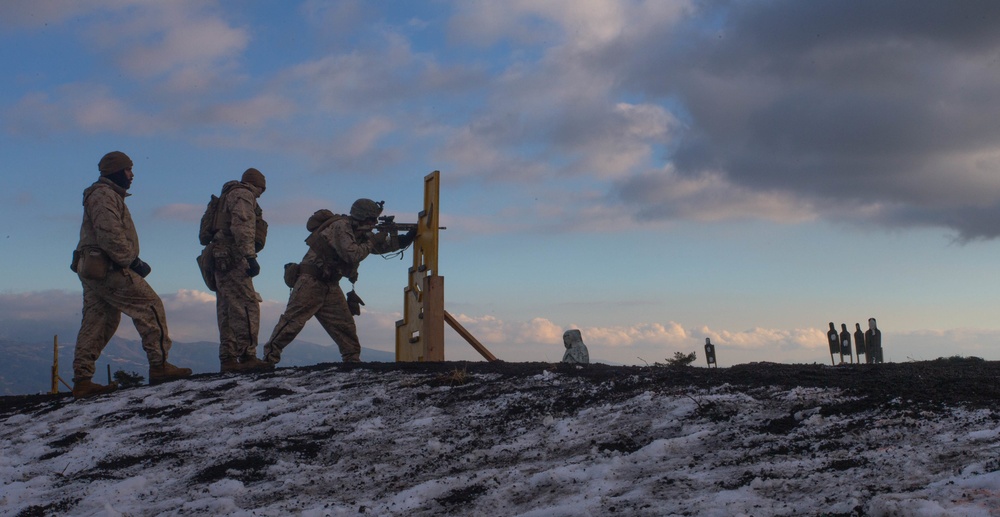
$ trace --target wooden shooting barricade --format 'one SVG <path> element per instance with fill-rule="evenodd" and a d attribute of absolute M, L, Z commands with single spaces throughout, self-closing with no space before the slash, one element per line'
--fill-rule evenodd
<path fill-rule="evenodd" d="M 444 278 L 438 274 L 440 171 L 435 171 L 424 177 L 424 209 L 418 214 L 417 231 L 413 244 L 413 266 L 409 268 L 407 285 L 404 289 L 404 300 L 403 319 L 396 322 L 396 360 L 400 362 L 439 362 L 445 360 L 444 347 L 444 323 L 446 322 L 478 352 L 489 361 L 498 361 L 496 357 L 488 350 L 451 315 L 444 308 Z"/>

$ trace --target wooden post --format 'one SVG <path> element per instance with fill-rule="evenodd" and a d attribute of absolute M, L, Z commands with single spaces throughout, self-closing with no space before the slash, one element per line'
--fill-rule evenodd
<path fill-rule="evenodd" d="M 59 390 L 58 385 L 59 380 L 58 365 L 58 337 L 56 334 L 54 337 L 54 346 L 53 350 L 54 354 L 54 358 L 51 373 L 51 394 L 57 394 Z"/>

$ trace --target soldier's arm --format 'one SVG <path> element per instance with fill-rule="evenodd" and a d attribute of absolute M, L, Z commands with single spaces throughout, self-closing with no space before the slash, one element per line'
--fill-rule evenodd
<path fill-rule="evenodd" d="M 361 242 L 356 238 L 351 226 L 350 221 L 345 219 L 332 224 L 323 232 L 323 236 L 328 240 L 333 248 L 337 253 L 340 259 L 350 264 L 355 265 L 359 263 L 363 260 L 371 253 L 373 245 L 370 241 Z"/>
<path fill-rule="evenodd" d="M 101 188 L 87 198 L 87 209 L 93 224 L 98 245 L 113 262 L 125 269 L 137 258 L 138 252 L 127 239 L 124 224 L 124 201 L 114 192 L 109 189 Z"/>
<path fill-rule="evenodd" d="M 245 188 L 234 189 L 229 193 L 230 227 L 237 248 L 244 257 L 256 257 L 255 244 L 256 220 L 255 205 L 253 193 Z"/>

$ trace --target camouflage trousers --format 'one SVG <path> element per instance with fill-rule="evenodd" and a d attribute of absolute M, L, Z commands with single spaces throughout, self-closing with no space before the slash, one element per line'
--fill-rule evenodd
<path fill-rule="evenodd" d="M 83 311 L 81 327 L 77 337 L 73 365 L 74 379 L 88 379 L 94 376 L 96 361 L 118 328 L 123 313 L 131 318 L 139 335 L 150 366 L 158 366 L 165 362 L 172 344 L 168 332 L 164 309 L 161 299 L 143 278 L 129 270 L 109 271 L 106 278 L 102 280 L 81 279 L 83 287 Z"/>
<path fill-rule="evenodd" d="M 224 272 L 215 272 L 217 304 L 217 315 L 220 337 L 219 358 L 221 363 L 256 357 L 260 317 L 260 295 L 255 291 L 252 279 L 246 273 L 246 267 L 237 267 Z"/>
<path fill-rule="evenodd" d="M 280 360 L 282 350 L 298 335 L 309 319 L 315 316 L 328 334 L 338 346 L 344 362 L 359 361 L 361 349 L 354 319 L 350 312 L 345 295 L 337 281 L 324 282 L 308 274 L 301 274 L 292 291 L 287 305 L 264 349 L 265 360 L 276 363 Z"/>

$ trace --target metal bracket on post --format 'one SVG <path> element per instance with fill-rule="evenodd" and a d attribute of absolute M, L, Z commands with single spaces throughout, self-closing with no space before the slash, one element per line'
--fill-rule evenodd
<path fill-rule="evenodd" d="M 409 268 L 407 285 L 404 289 L 403 319 L 396 322 L 396 360 L 400 362 L 444 362 L 444 325 L 446 321 L 483 356 L 492 361 L 498 360 L 444 310 L 444 278 L 438 274 L 440 171 L 435 171 L 424 177 L 424 209 L 418 214 L 417 231 L 413 244 L 413 266 Z"/>

